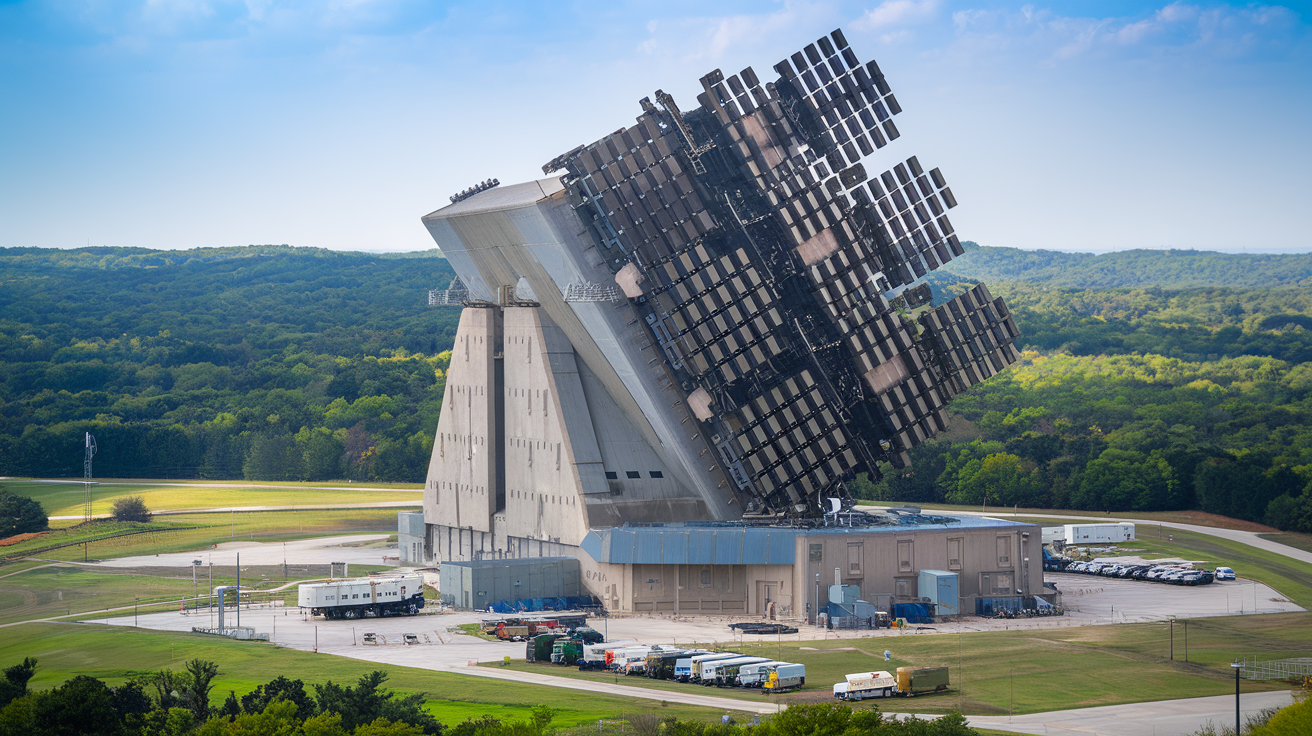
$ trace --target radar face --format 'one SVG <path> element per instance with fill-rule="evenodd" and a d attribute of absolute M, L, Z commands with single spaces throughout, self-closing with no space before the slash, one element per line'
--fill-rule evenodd
<path fill-rule="evenodd" d="M 848 498 L 844 483 L 858 472 L 877 474 L 880 460 L 903 468 L 910 448 L 946 429 L 945 402 L 1015 361 L 1017 329 L 1005 305 L 981 284 L 934 309 L 922 277 L 963 252 L 946 212 L 958 204 L 941 171 L 891 154 L 901 134 L 893 120 L 902 109 L 875 61 L 862 64 L 838 30 L 773 66 L 779 78 L 763 85 L 751 67 L 727 77 L 718 69 L 703 77 L 699 106 L 684 113 L 664 91 L 642 100 L 637 124 L 558 157 L 543 167 L 546 173 L 560 171 L 575 210 L 664 355 L 665 363 L 749 513 L 814 516 L 826 511 L 825 497 Z"/>

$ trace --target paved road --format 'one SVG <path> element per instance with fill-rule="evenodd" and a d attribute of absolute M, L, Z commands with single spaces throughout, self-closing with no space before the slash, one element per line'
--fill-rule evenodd
<path fill-rule="evenodd" d="M 1226 724 L 1233 726 L 1235 714 L 1235 699 L 1233 695 L 1160 701 L 1113 706 L 1106 706 L 1014 716 L 970 716 L 970 726 L 1033 734 L 1093 736 L 1163 736 L 1193 733 L 1210 722 L 1219 727 Z M 1290 691 L 1274 691 L 1243 694 L 1241 698 L 1241 711 L 1244 718 L 1265 708 L 1287 706 L 1294 700 Z"/>
<path fill-rule="evenodd" d="M 1312 564 L 1312 553 L 1271 540 L 1262 538 L 1255 532 L 1244 531 L 1224 528 L 1142 519 L 1099 516 L 1084 516 L 1035 513 L 1027 513 L 1022 516 L 1030 518 L 1049 518 L 1070 521 L 1129 522 L 1148 527 L 1160 526 L 1164 528 L 1173 528 L 1206 534 L 1245 544 L 1307 563 Z M 952 511 L 946 513 L 988 517 L 1006 520 L 1009 515 L 1005 514 L 970 511 Z M 887 508 L 882 506 L 859 506 L 864 510 L 873 510 Z"/>

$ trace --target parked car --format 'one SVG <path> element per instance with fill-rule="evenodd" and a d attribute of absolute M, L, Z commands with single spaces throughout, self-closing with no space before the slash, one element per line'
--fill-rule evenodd
<path fill-rule="evenodd" d="M 1230 567 L 1217 567 L 1213 574 L 1216 580 L 1236 580 L 1236 573 Z"/>

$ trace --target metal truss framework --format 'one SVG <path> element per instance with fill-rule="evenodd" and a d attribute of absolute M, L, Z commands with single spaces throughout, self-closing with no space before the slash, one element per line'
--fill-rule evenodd
<path fill-rule="evenodd" d="M 1015 362 L 1017 329 L 1005 305 L 981 284 L 933 310 L 909 311 L 930 302 L 929 288 L 916 281 L 963 252 L 946 212 L 958 203 L 939 168 L 925 169 L 914 156 L 875 163 L 901 134 L 892 119 L 902 110 L 876 62 L 861 63 L 838 29 L 774 66 L 779 78 L 764 85 L 750 67 L 727 77 L 718 69 L 703 77 L 698 107 L 684 114 L 669 94 L 657 90 L 655 103 L 644 97 L 637 124 L 558 157 L 543 167 L 545 174 L 560 171 L 571 201 L 645 325 L 666 355 L 665 367 L 708 429 L 702 433 L 717 452 L 749 513 L 819 516 L 827 497 L 848 498 L 844 483 L 860 471 L 877 475 L 880 461 L 903 468 L 909 449 L 947 428 L 943 409 L 948 399 Z"/>

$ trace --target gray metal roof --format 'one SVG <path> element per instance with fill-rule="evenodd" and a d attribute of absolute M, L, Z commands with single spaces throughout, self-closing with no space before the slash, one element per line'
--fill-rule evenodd
<path fill-rule="evenodd" d="M 783 527 L 754 527 L 712 522 L 642 526 L 627 526 L 591 529 L 580 545 L 596 562 L 621 564 L 774 565 L 793 565 L 796 559 L 796 536 L 843 535 L 886 533 L 905 534 L 910 531 L 929 531 L 969 528 L 1001 528 L 1033 525 L 987 517 L 909 515 L 891 519 L 887 525 L 844 527 L 795 528 Z"/>
<path fill-rule="evenodd" d="M 590 530 L 580 546 L 596 560 L 602 562 L 629 564 L 684 564 L 723 565 L 727 564 L 792 565 L 795 557 L 795 530 L 775 528 L 713 527 L 617 527 Z"/>

